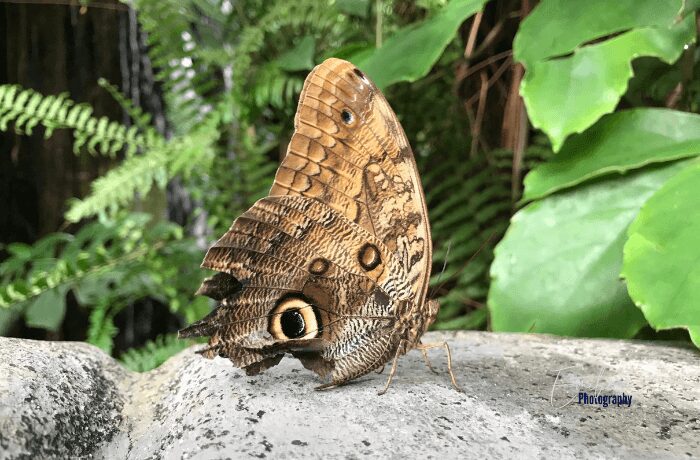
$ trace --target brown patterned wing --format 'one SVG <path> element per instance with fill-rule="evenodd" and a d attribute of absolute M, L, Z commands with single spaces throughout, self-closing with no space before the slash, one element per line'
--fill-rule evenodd
<path fill-rule="evenodd" d="M 292 352 L 306 366 L 324 376 L 330 374 L 332 382 L 383 365 L 384 353 L 390 352 L 388 333 L 395 322 L 401 302 L 412 295 L 402 264 L 380 240 L 321 201 L 298 196 L 270 196 L 259 201 L 235 221 L 227 233 L 209 249 L 202 266 L 220 272 L 204 282 L 198 293 L 220 300 L 219 306 L 208 316 L 180 332 L 181 337 L 210 336 L 209 347 L 202 352 L 209 358 L 218 355 L 230 358 L 237 365 L 252 375 L 276 364 L 285 352 Z M 376 349 L 374 357 L 366 351 Z"/>
<path fill-rule="evenodd" d="M 401 260 L 410 280 L 415 306 L 424 306 L 431 266 L 431 237 L 424 196 L 412 152 L 402 127 L 381 92 L 362 72 L 349 62 L 338 59 L 329 59 L 316 67 L 308 76 L 301 94 L 295 119 L 295 129 L 285 157 L 276 175 L 270 195 L 300 195 L 322 201 L 375 236 Z"/>

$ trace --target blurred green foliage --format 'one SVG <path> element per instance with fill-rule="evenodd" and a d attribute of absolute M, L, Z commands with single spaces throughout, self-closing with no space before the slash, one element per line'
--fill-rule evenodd
<path fill-rule="evenodd" d="M 531 123 L 548 137 L 533 135 L 522 159 L 505 149 L 473 147 L 473 119 L 462 100 L 466 78 L 458 69 L 474 64 L 465 57 L 474 14 L 484 8 L 505 22 L 520 3 L 495 0 L 374 1 L 314 1 L 136 0 L 133 5 L 150 44 L 149 55 L 163 89 L 170 135 L 158 133 L 138 107 L 133 107 L 109 82 L 99 82 L 129 114 L 131 126 L 93 116 L 91 107 L 74 103 L 66 95 L 46 96 L 14 86 L 0 84 L 0 129 L 28 133 L 40 126 L 48 137 L 58 128 L 72 131 L 76 154 L 121 155 L 119 164 L 94 182 L 90 195 L 69 202 L 65 221 L 81 224 L 75 234 L 53 233 L 31 245 L 11 244 L 0 267 L 0 334 L 15 320 L 52 331 L 61 325 L 69 292 L 90 315 L 86 340 L 110 352 L 117 333 L 113 317 L 140 298 L 149 297 L 165 303 L 184 325 L 200 317 L 210 309 L 208 301 L 193 294 L 205 273 L 198 269 L 205 247 L 194 228 L 205 221 L 207 241 L 223 233 L 234 218 L 268 191 L 278 160 L 289 139 L 297 98 L 307 71 L 330 55 L 353 61 L 383 87 L 413 145 L 426 191 L 435 245 L 432 287 L 442 306 L 435 328 L 485 328 L 489 317 L 492 330 L 531 331 L 583 336 L 634 337 L 647 323 L 657 329 L 687 327 L 697 346 L 700 325 L 700 221 L 684 218 L 693 212 L 694 197 L 700 196 L 697 163 L 688 157 L 699 155 L 700 91 L 695 15 L 682 0 L 618 2 L 593 1 L 583 10 L 567 0 L 543 0 L 523 21 L 512 44 L 514 56 L 526 69 L 520 89 Z M 183 227 L 167 221 L 162 214 L 140 215 L 134 209 L 173 180 L 180 181 L 198 207 Z M 120 357 L 130 369 L 148 371 L 188 344 L 166 335 Z M 510 220 L 521 183 L 515 167 L 528 172 L 520 210 Z M 671 231 L 685 222 L 688 231 Z M 510 49 L 512 37 L 498 45 Z M 655 282 L 672 288 L 655 290 Z M 507 110 L 495 103 L 490 111 Z"/>
<path fill-rule="evenodd" d="M 144 372 L 156 368 L 165 362 L 168 358 L 190 346 L 197 342 L 189 339 L 185 340 L 179 339 L 173 334 L 158 336 L 155 340 L 149 341 L 142 347 L 135 348 L 131 348 L 121 355 L 120 360 L 127 369 L 138 372 Z"/>

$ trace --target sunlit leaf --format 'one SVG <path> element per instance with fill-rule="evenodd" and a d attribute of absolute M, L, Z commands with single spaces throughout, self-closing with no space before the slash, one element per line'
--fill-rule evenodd
<path fill-rule="evenodd" d="M 400 81 L 414 81 L 426 75 L 441 55 L 449 43 L 453 40 L 460 25 L 469 17 L 479 11 L 487 0 L 452 0 L 433 16 L 420 23 L 409 26 L 399 31 L 387 39 L 382 46 L 370 54 L 365 54 L 361 57 L 350 58 L 352 62 L 368 74 L 378 87 L 383 88 Z"/>
<path fill-rule="evenodd" d="M 644 316 L 633 304 L 619 275 L 622 264 L 622 249 L 626 239 L 626 229 L 644 202 L 685 164 L 674 163 L 669 165 L 651 166 L 626 176 L 593 182 L 530 204 L 514 215 L 506 235 L 496 248 L 491 272 L 492 282 L 488 299 L 492 328 L 497 331 L 540 332 L 578 336 L 631 337 L 645 324 Z"/>
<path fill-rule="evenodd" d="M 526 75 L 520 87 L 532 124 L 549 135 L 554 150 L 558 151 L 568 135 L 583 131 L 603 115 L 613 111 L 627 87 L 627 82 L 633 75 L 631 61 L 639 56 L 654 56 L 671 63 L 678 59 L 685 45 L 695 40 L 695 26 L 694 15 L 688 15 L 684 21 L 678 21 L 682 0 L 654 2 L 610 2 L 598 0 L 586 4 L 586 9 L 576 3 L 559 0 L 544 1 L 524 22 L 515 40 L 515 57 L 526 66 Z M 587 40 L 608 38 L 593 44 L 585 44 Z M 611 38 L 603 36 L 614 32 L 620 34 Z M 610 9 L 620 9 L 619 14 L 611 14 Z M 603 13 L 597 13 L 599 9 L 608 10 Z"/>
<path fill-rule="evenodd" d="M 604 117 L 588 130 L 567 140 L 559 154 L 532 170 L 524 180 L 525 188 L 523 200 L 527 201 L 537 199 L 562 189 L 570 187 L 596 177 L 611 173 L 618 173 L 641 167 L 651 163 L 668 161 L 700 154 L 700 115 L 664 109 L 635 109 L 614 113 Z"/>
<path fill-rule="evenodd" d="M 596 39 L 636 28 L 651 27 L 671 27 L 677 20 L 684 0 L 658 0 L 650 1 L 628 0 L 587 0 L 584 9 L 578 3 L 567 0 L 541 0 L 538 5 L 522 22 L 513 43 L 514 58 L 526 65 L 536 61 L 564 55 L 573 51 L 581 45 Z"/>
<path fill-rule="evenodd" d="M 695 162 L 669 180 L 647 201 L 628 230 L 629 238 L 624 247 L 624 260 L 622 276 L 626 279 L 629 293 L 637 306 L 641 309 L 650 325 L 656 329 L 686 328 L 696 346 L 700 347 L 700 213 L 697 208 L 700 195 L 700 163 Z"/>

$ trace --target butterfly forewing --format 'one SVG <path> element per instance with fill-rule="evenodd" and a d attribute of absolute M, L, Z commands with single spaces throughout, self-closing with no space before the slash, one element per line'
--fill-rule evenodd
<path fill-rule="evenodd" d="M 402 260 L 410 278 L 416 304 L 424 303 L 431 266 L 431 238 L 424 197 L 414 158 L 402 127 L 381 92 L 362 72 L 350 63 L 339 59 L 329 59 L 314 69 L 307 78 L 301 94 L 295 121 L 295 129 L 285 157 L 276 176 L 270 195 L 283 195 L 296 194 L 321 200 L 378 237 Z"/>

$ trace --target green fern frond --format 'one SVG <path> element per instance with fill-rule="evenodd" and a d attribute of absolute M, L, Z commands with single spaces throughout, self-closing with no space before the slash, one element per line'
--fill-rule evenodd
<path fill-rule="evenodd" d="M 86 225 L 75 235 L 61 233 L 48 235 L 32 245 L 14 244 L 8 246 L 9 257 L 0 264 L 0 308 L 11 308 L 15 320 L 23 319 L 28 324 L 46 329 L 59 329 L 64 315 L 59 311 L 63 306 L 66 292 L 71 291 L 77 303 L 90 312 L 87 341 L 110 353 L 112 349 L 114 337 L 118 331 L 114 323 L 115 316 L 124 308 L 139 299 L 149 297 L 170 306 L 171 312 L 182 314 L 188 323 L 203 317 L 210 309 L 210 302 L 203 297 L 192 297 L 204 274 L 198 267 L 203 254 L 194 241 L 183 236 L 183 229 L 177 225 L 163 221 L 152 224 L 148 215 L 142 214 L 119 215 L 115 220 L 96 221 Z M 51 316 L 51 322 L 38 315 Z"/>
<path fill-rule="evenodd" d="M 120 310 L 110 303 L 111 299 L 108 295 L 98 300 L 98 302 L 93 308 L 90 314 L 86 341 L 91 344 L 96 346 L 108 354 L 112 354 L 113 344 L 113 340 L 118 332 L 113 320 L 114 315 Z"/>
<path fill-rule="evenodd" d="M 460 150 L 456 150 L 442 158 L 439 164 L 433 163 L 423 176 L 432 227 L 434 245 L 433 260 L 434 264 L 430 284 L 432 289 L 440 289 L 435 293 L 439 298 L 441 309 L 433 329 L 452 329 L 459 328 L 476 329 L 484 327 L 487 319 L 485 305 L 489 284 L 489 270 L 493 257 L 493 249 L 507 229 L 514 205 L 512 197 L 511 184 L 512 153 L 505 150 L 495 150 L 484 156 L 471 159 L 464 159 Z M 523 167 L 523 174 L 537 164 L 542 162 L 548 151 L 535 146 L 526 152 Z"/>
<path fill-rule="evenodd" d="M 262 108 L 268 105 L 276 109 L 289 109 L 294 106 L 296 99 L 302 88 L 304 81 L 302 77 L 288 74 L 274 66 L 267 66 L 259 74 L 256 79 L 252 92 L 252 96 L 255 106 Z"/>
<path fill-rule="evenodd" d="M 134 125 L 144 133 L 149 133 L 149 136 L 158 137 L 158 132 L 151 126 L 151 115 L 143 112 L 143 110 L 139 107 L 134 106 L 132 102 L 123 95 L 119 89 L 104 78 L 100 78 L 98 81 L 98 85 L 107 91 L 110 95 L 121 107 L 129 116 Z"/>
<path fill-rule="evenodd" d="M 434 269 L 430 284 L 433 289 L 441 288 L 438 293 L 441 308 L 435 328 L 444 328 L 457 323 L 482 326 L 486 316 L 479 314 L 469 314 L 485 302 L 489 283 L 488 270 L 493 256 L 491 251 L 506 229 L 512 208 L 510 170 L 502 168 L 498 161 L 490 161 L 486 158 L 464 159 L 458 149 L 454 154 L 448 155 L 424 175 L 425 191 L 431 218 L 434 247 L 433 259 Z M 497 159 L 510 158 L 510 153 L 503 151 L 494 154 Z M 441 271 L 446 262 L 446 269 Z"/>
<path fill-rule="evenodd" d="M 156 368 L 165 362 L 169 358 L 197 342 L 192 340 L 179 340 L 175 334 L 160 335 L 153 341 L 148 341 L 142 348 L 133 348 L 121 355 L 120 360 L 127 369 L 137 372 L 145 372 Z"/>
<path fill-rule="evenodd" d="M 75 235 L 57 233 L 43 238 L 33 245 L 13 245 L 10 257 L 0 264 L 0 276 L 3 286 L 0 290 L 0 308 L 5 308 L 34 299 L 52 289 L 62 286 L 72 287 L 93 276 L 103 274 L 142 260 L 149 255 L 156 255 L 169 240 L 182 237 L 182 230 L 173 224 L 162 224 L 146 230 L 144 228 L 150 217 L 142 214 L 132 214 L 114 221 L 104 222 L 94 222 L 85 226 Z"/>
<path fill-rule="evenodd" d="M 290 44 L 289 37 L 317 37 L 319 45 L 318 54 L 323 55 L 327 49 L 336 49 L 367 31 L 364 25 L 354 23 L 336 7 L 336 1 L 299 0 L 292 2 L 279 2 L 269 3 L 266 10 L 253 22 L 242 30 L 236 49 L 236 60 L 234 64 L 234 78 L 239 84 L 247 80 L 253 70 L 251 65 L 258 56 L 266 56 L 268 62 L 281 55 L 284 50 L 279 44 Z"/>
<path fill-rule="evenodd" d="M 190 134 L 175 138 L 140 155 L 128 158 L 92 183 L 92 193 L 82 200 L 74 199 L 64 217 L 71 222 L 77 222 L 85 218 L 106 212 L 111 213 L 131 203 L 137 194 L 145 196 L 155 184 L 163 190 L 171 178 L 179 174 L 187 175 L 195 169 L 207 170 L 215 155 L 214 146 L 219 137 L 218 125 L 219 117 L 215 111 L 201 126 L 194 129 Z"/>
<path fill-rule="evenodd" d="M 228 229 L 233 219 L 269 192 L 278 163 L 272 158 L 276 157 L 269 152 L 278 145 L 273 133 L 256 133 L 243 122 L 237 131 L 236 148 L 232 155 L 217 155 L 206 174 L 192 175 L 188 182 L 189 189 L 192 193 L 193 199 L 201 200 L 208 213 L 207 220 L 208 226 L 213 234 L 222 234 Z"/>
<path fill-rule="evenodd" d="M 162 144 L 163 140 L 155 131 L 141 132 L 137 125 L 129 128 L 103 117 L 93 117 L 93 109 L 85 104 L 77 104 L 64 94 L 45 96 L 31 89 L 24 89 L 17 85 L 0 85 L 0 131 L 7 131 L 11 122 L 16 132 L 29 135 L 39 124 L 45 128 L 45 137 L 49 138 L 55 129 L 64 128 L 72 130 L 74 138 L 73 148 L 77 154 L 83 146 L 92 154 L 100 153 L 104 155 L 113 156 L 122 149 L 126 149 L 127 156 L 142 148 L 151 148 Z"/>
<path fill-rule="evenodd" d="M 232 45 L 236 40 L 237 22 L 230 20 L 232 12 L 226 12 L 220 3 L 206 0 L 193 1 L 165 0 L 135 0 L 134 5 L 138 12 L 139 23 L 147 33 L 150 59 L 157 70 L 156 78 L 164 85 L 164 95 L 168 119 L 176 134 L 184 134 L 203 121 L 209 111 L 221 102 L 224 70 L 234 59 Z"/>

